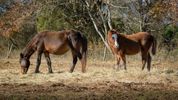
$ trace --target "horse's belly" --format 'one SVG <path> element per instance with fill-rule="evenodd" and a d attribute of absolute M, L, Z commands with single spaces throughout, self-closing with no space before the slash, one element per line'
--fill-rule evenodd
<path fill-rule="evenodd" d="M 46 48 L 46 49 L 49 53 L 57 55 L 61 55 L 67 52 L 69 49 L 68 45 L 64 44 L 52 44 L 44 47 Z"/>
<path fill-rule="evenodd" d="M 134 47 L 127 49 L 125 53 L 128 55 L 134 55 L 140 52 L 140 48 L 141 47 L 137 46 L 135 47 Z"/>
<path fill-rule="evenodd" d="M 134 55 L 138 53 L 139 53 L 140 50 L 136 51 L 131 51 L 133 52 L 129 51 L 125 53 L 128 55 Z"/>
<path fill-rule="evenodd" d="M 65 53 L 69 50 L 69 47 L 68 46 L 64 46 L 66 47 L 62 47 L 57 49 L 52 53 L 56 55 L 61 55 Z"/>

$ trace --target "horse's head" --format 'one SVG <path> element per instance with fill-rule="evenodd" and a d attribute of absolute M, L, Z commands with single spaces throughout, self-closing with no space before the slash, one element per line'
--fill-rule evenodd
<path fill-rule="evenodd" d="M 118 34 L 114 33 L 116 34 L 112 34 L 112 38 L 114 41 L 114 46 L 117 48 L 119 48 L 118 38 Z"/>
<path fill-rule="evenodd" d="M 119 48 L 119 43 L 118 42 L 119 38 L 118 34 L 119 35 L 117 31 L 114 29 L 113 29 L 109 31 L 110 33 L 110 37 L 111 35 L 113 42 L 114 40 L 114 46 L 117 48 Z"/>
<path fill-rule="evenodd" d="M 26 74 L 30 65 L 30 62 L 28 58 L 26 57 L 21 53 L 20 54 L 20 62 L 22 74 Z"/>

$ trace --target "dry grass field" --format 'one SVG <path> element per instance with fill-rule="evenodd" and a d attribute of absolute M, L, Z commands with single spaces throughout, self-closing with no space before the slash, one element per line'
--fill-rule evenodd
<path fill-rule="evenodd" d="M 102 57 L 98 57 L 94 54 L 88 57 L 87 68 L 87 72 L 82 74 L 81 70 L 81 66 L 79 61 L 73 73 L 68 73 L 69 69 L 72 62 L 71 58 L 70 53 L 60 56 L 52 56 L 52 65 L 54 73 L 48 75 L 48 70 L 46 62 L 43 57 L 42 62 L 40 69 L 41 73 L 37 74 L 34 73 L 35 67 L 35 56 L 32 56 L 31 61 L 31 65 L 27 74 L 23 76 L 20 72 L 18 53 L 14 53 L 13 57 L 6 59 L 2 57 L 0 59 L 0 100 L 6 99 L 21 100 L 55 100 L 62 99 L 73 100 L 77 99 L 82 100 L 94 100 L 98 99 L 107 100 L 169 100 L 178 100 L 178 61 L 165 60 L 157 56 L 152 58 L 153 60 L 151 72 L 146 71 L 148 70 L 141 71 L 141 63 L 139 55 L 130 57 L 128 57 L 127 62 L 127 66 L 128 70 L 121 69 L 117 71 L 113 69 L 115 63 L 115 59 L 112 57 L 107 57 L 106 61 L 101 60 Z"/>

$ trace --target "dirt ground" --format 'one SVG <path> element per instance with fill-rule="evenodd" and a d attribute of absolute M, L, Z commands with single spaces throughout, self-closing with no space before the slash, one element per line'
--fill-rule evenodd
<path fill-rule="evenodd" d="M 127 66 L 128 70 L 121 69 L 117 71 L 113 69 L 114 63 L 115 63 L 114 59 L 107 59 L 107 61 L 103 61 L 96 58 L 89 58 L 87 64 L 87 72 L 82 74 L 81 70 L 81 66 L 79 61 L 73 73 L 68 72 L 72 61 L 67 54 L 62 56 L 52 56 L 52 65 L 54 73 L 48 75 L 48 71 L 45 59 L 43 58 L 40 68 L 41 73 L 37 74 L 34 73 L 35 65 L 35 57 L 31 58 L 31 65 L 27 75 L 22 75 L 20 72 L 19 59 L 16 57 L 8 59 L 2 58 L 0 60 L 0 99 L 3 100 L 11 99 L 16 100 L 56 100 L 60 99 L 61 100 L 65 99 L 69 100 L 73 100 L 77 99 L 82 100 L 96 100 L 100 99 L 105 100 L 167 100 L 178 100 L 178 61 L 173 61 L 154 59 L 153 60 L 151 72 L 146 71 L 148 70 L 141 71 L 141 63 L 140 59 L 128 58 L 127 62 Z"/>

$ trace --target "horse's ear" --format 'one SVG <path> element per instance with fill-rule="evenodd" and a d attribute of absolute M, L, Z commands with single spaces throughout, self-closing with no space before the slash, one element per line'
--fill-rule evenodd
<path fill-rule="evenodd" d="M 71 38 L 70 33 L 67 37 L 67 38 L 70 42 L 71 39 L 70 36 Z"/>
<path fill-rule="evenodd" d="M 23 58 L 23 54 L 21 52 L 20 54 L 20 58 Z"/>
<path fill-rule="evenodd" d="M 111 29 L 110 32 L 112 33 L 116 33 L 118 32 L 114 29 Z"/>

